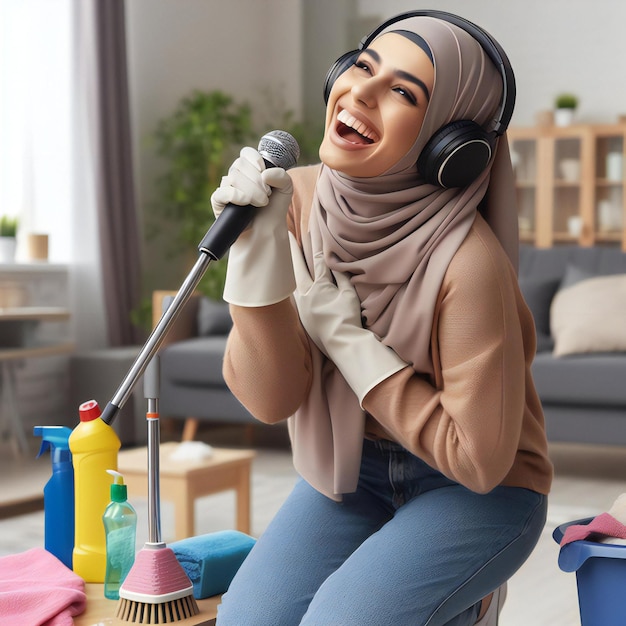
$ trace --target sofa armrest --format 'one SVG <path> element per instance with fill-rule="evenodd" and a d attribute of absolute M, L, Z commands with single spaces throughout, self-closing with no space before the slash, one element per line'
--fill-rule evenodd
<path fill-rule="evenodd" d="M 189 299 L 182 308 L 163 341 L 162 346 L 172 343 L 197 336 L 197 323 L 198 309 L 201 295 L 196 292 Z M 163 311 L 163 302 L 166 297 L 174 297 L 177 292 L 166 290 L 158 290 L 153 292 L 152 299 L 152 328 L 154 328 L 161 318 Z"/>

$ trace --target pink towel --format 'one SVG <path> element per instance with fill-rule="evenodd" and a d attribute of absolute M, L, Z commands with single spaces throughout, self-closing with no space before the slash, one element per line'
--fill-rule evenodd
<path fill-rule="evenodd" d="M 34 548 L 25 552 L 0 558 L 0 623 L 30 626 L 73 626 L 73 617 L 84 612 L 86 605 L 85 582 L 53 555 L 42 548 Z"/>
<path fill-rule="evenodd" d="M 566 528 L 560 544 L 562 546 L 574 541 L 586 539 L 592 540 L 599 540 L 599 538 L 610 537 L 622 539 L 626 539 L 626 526 L 619 521 L 612 515 L 608 513 L 602 513 L 593 519 L 589 524 L 577 525 L 572 525 Z"/>

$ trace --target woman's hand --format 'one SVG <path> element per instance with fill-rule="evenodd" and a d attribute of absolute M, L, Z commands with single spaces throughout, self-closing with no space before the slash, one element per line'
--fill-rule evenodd
<path fill-rule="evenodd" d="M 270 305 L 289 297 L 295 286 L 288 241 L 286 217 L 293 190 L 293 183 L 283 168 L 266 168 L 261 156 L 254 148 L 245 147 L 224 178 L 220 186 L 212 195 L 211 204 L 217 218 L 228 203 L 242 206 L 243 211 L 250 205 L 260 208 L 250 226 L 239 237 L 230 249 L 223 299 L 238 306 L 254 307 Z"/>
<path fill-rule="evenodd" d="M 359 399 L 361 404 L 366 394 L 378 384 L 407 365 L 393 350 L 379 341 L 376 335 L 362 326 L 360 301 L 348 277 L 339 272 L 333 272 L 327 267 L 321 252 L 314 254 L 314 278 L 311 277 L 301 250 L 292 234 L 289 238 L 296 281 L 294 297 L 301 321 L 308 334 L 322 352 L 333 361 Z"/>
<path fill-rule="evenodd" d="M 290 243 L 292 247 L 292 257 L 297 286 L 294 296 L 303 326 L 316 345 L 328 356 L 325 345 L 325 338 L 331 336 L 336 329 L 345 324 L 362 329 L 360 301 L 348 278 L 341 273 L 334 273 L 326 265 L 321 252 L 314 254 L 314 280 L 310 275 L 303 257 L 294 237 L 290 234 Z"/>
<path fill-rule="evenodd" d="M 287 206 L 281 206 L 286 214 L 292 190 L 291 180 L 283 168 L 266 169 L 263 159 L 257 150 L 250 147 L 244 147 L 240 153 L 240 157 L 233 162 L 226 176 L 222 177 L 220 187 L 214 191 L 211 197 L 211 204 L 216 218 L 218 218 L 224 208 L 228 203 L 244 207 L 250 205 L 261 208 L 268 205 L 273 188 L 279 189 L 288 197 Z"/>

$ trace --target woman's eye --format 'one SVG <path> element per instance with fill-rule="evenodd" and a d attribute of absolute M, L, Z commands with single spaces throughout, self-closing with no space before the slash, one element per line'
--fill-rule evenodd
<path fill-rule="evenodd" d="M 417 104 L 417 100 L 413 94 L 413 93 L 409 91 L 402 87 L 396 87 L 392 89 L 397 93 L 398 93 L 402 96 L 413 105 Z"/>
<path fill-rule="evenodd" d="M 356 68 L 363 70 L 370 74 L 372 73 L 371 70 L 370 66 L 366 62 L 359 60 L 357 60 L 354 64 Z"/>

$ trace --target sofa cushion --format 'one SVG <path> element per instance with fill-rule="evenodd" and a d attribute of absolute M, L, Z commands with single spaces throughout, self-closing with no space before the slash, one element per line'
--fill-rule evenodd
<path fill-rule="evenodd" d="M 199 301 L 197 319 L 198 336 L 217 335 L 224 335 L 229 333 L 232 326 L 232 320 L 229 311 L 228 304 L 210 299 L 206 296 L 202 296 Z"/>
<path fill-rule="evenodd" d="M 226 334 L 185 340 L 168 345 L 160 352 L 161 376 L 179 384 L 209 386 L 213 385 L 226 386 L 222 374 L 222 364 L 227 338 Z"/>
<path fill-rule="evenodd" d="M 543 404 L 551 404 L 599 406 L 625 406 L 626 400 L 626 354 L 597 354 L 577 355 L 559 358 L 549 353 L 538 353 L 533 361 L 532 370 L 536 387 Z"/>
<path fill-rule="evenodd" d="M 617 246 L 598 246 L 586 248 L 575 245 L 565 245 L 548 248 L 539 248 L 529 245 L 520 246 L 519 266 L 520 288 L 525 281 L 555 281 L 559 283 L 563 281 L 576 280 L 574 273 L 581 277 L 583 273 L 596 276 L 626 273 L 626 253 L 622 252 Z M 553 339 L 545 334 L 545 318 L 541 319 L 541 305 L 536 307 L 531 303 L 533 298 L 529 296 L 527 301 L 535 320 L 537 328 L 537 352 L 552 351 L 554 344 Z M 568 268 L 573 268 L 567 279 Z"/>
<path fill-rule="evenodd" d="M 575 245 L 566 245 L 549 248 L 537 248 L 524 244 L 520 247 L 519 268 L 519 277 L 563 278 L 568 265 L 572 265 L 595 276 L 626 273 L 626 254 L 616 246 L 597 246 L 586 248 Z"/>
<path fill-rule="evenodd" d="M 538 277 L 523 277 L 519 279 L 519 284 L 524 298 L 534 318 L 539 344 L 539 336 L 550 339 L 550 305 L 559 285 L 559 280 L 555 278 L 545 278 L 540 276 Z"/>
<path fill-rule="evenodd" d="M 554 348 L 554 341 L 552 336 L 543 333 L 537 332 L 536 335 L 536 352 L 552 352 Z"/>
<path fill-rule="evenodd" d="M 578 353 L 626 352 L 626 274 L 611 276 L 603 276 L 580 281 L 568 288 L 559 290 L 553 300 L 551 308 L 551 329 L 555 340 L 554 355 L 559 356 Z"/>
<path fill-rule="evenodd" d="M 585 280 L 595 277 L 594 273 L 588 270 L 581 268 L 574 264 L 568 263 L 563 277 L 559 286 L 559 289 L 565 289 Z"/>

